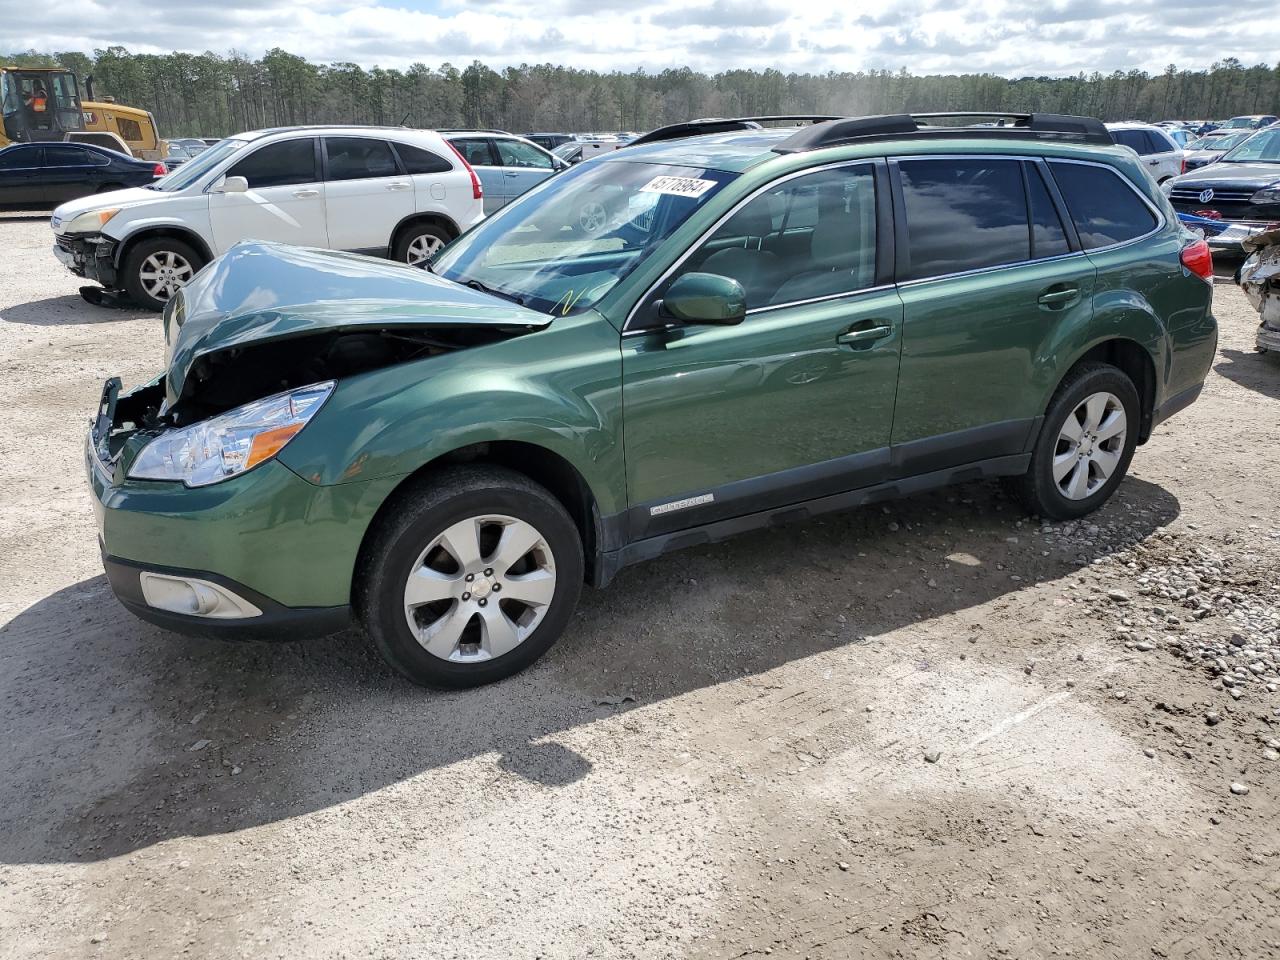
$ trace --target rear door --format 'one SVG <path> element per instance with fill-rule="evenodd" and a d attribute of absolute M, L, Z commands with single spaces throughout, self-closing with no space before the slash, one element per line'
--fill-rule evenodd
<path fill-rule="evenodd" d="M 493 142 L 497 153 L 504 180 L 505 202 L 509 202 L 552 175 L 554 171 L 554 162 L 550 154 L 532 144 L 513 139 L 495 138 Z"/>
<path fill-rule="evenodd" d="M 1038 161 L 970 155 L 889 161 L 895 188 L 897 273 L 904 310 L 902 359 L 893 432 L 894 472 L 905 477 L 1025 452 L 1045 393 L 1058 373 L 1056 348 L 1070 332 L 1091 320 L 1095 269 L 1073 235 L 1055 187 Z"/>
<path fill-rule="evenodd" d="M 106 159 L 90 152 L 81 146 L 67 143 L 51 143 L 45 146 L 44 197 L 47 202 L 54 204 L 96 193 L 104 181 L 103 175 L 110 165 Z"/>
<path fill-rule="evenodd" d="M 226 172 L 226 176 L 241 176 L 247 179 L 250 188 L 244 193 L 209 193 L 209 216 L 216 254 L 220 254 L 237 242 L 248 239 L 275 241 L 307 246 L 329 247 L 326 223 L 325 185 L 322 181 L 318 138 L 302 137 L 270 143 L 256 148 L 249 147 Z"/>
<path fill-rule="evenodd" d="M 332 248 L 386 256 L 396 226 L 415 209 L 413 181 L 401 168 L 396 155 L 387 141 L 378 137 L 323 137 L 325 160 L 325 204 L 329 243 Z"/>
<path fill-rule="evenodd" d="M 41 164 L 41 146 L 24 144 L 10 147 L 0 151 L 0 206 L 25 207 L 38 206 L 44 203 L 43 168 Z"/>
<path fill-rule="evenodd" d="M 482 185 L 484 196 L 483 202 L 485 215 L 490 214 L 507 203 L 505 175 L 499 164 L 499 159 L 491 139 L 487 137 L 460 137 L 449 140 L 467 162 L 473 167 Z"/>

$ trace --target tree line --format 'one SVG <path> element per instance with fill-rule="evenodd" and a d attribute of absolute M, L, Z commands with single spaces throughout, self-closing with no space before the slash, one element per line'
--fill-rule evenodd
<path fill-rule="evenodd" d="M 1011 79 L 989 74 L 915 76 L 906 70 L 831 71 L 823 74 L 788 74 L 772 69 L 701 73 L 688 68 L 606 73 L 548 64 L 522 65 L 496 70 L 476 60 L 468 66 L 414 64 L 405 70 L 362 67 L 354 63 L 317 64 L 277 48 L 256 59 L 237 53 L 134 54 L 119 45 L 92 52 L 26 52 L 5 56 L 2 62 L 32 66 L 59 65 L 76 71 L 82 84 L 92 75 L 96 94 L 153 112 L 164 136 L 220 136 L 268 126 L 322 123 L 388 124 L 427 128 L 484 127 L 522 132 L 647 130 L 663 124 L 697 117 L 792 114 L 858 115 L 926 111 L 1037 111 L 1095 116 L 1107 120 L 1204 119 L 1280 111 L 1280 64 L 1247 66 L 1229 57 L 1205 70 L 1182 70 L 1171 64 L 1159 75 L 1137 70 Z"/>

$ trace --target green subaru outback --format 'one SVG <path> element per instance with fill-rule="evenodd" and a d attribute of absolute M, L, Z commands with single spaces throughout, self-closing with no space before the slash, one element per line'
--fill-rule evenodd
<path fill-rule="evenodd" d="M 1206 245 L 1186 232 L 1140 162 L 1095 120 L 1034 114 L 968 127 L 959 115 L 787 119 L 786 128 L 744 119 L 674 125 L 544 183 L 450 245 L 426 271 L 350 255 L 252 242 L 240 244 L 199 273 L 165 308 L 166 371 L 128 393 L 108 382 L 85 456 L 108 578 L 117 596 L 138 616 L 178 631 L 279 636 L 330 631 L 357 617 L 389 662 L 417 683 L 459 687 L 497 680 L 532 663 L 565 631 L 584 581 L 602 587 L 625 565 L 762 526 L 977 478 L 1007 477 L 1034 515 L 1077 518 L 1106 502 L 1156 425 L 1196 399 L 1216 348 L 1211 259 Z"/>

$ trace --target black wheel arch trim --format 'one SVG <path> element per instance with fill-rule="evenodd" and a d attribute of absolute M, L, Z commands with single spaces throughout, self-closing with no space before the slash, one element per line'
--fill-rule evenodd
<path fill-rule="evenodd" d="M 203 238 L 191 228 L 175 224 L 157 224 L 146 226 L 118 240 L 114 252 L 114 265 L 119 270 L 127 254 L 136 244 L 152 238 L 168 236 L 173 236 L 190 244 L 202 256 L 205 265 L 214 259 L 213 253 Z"/>

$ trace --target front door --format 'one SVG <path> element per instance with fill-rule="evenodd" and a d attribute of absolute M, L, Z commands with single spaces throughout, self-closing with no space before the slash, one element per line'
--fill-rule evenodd
<path fill-rule="evenodd" d="M 241 240 L 268 240 L 307 246 L 329 247 L 326 219 L 324 184 L 321 180 L 317 138 L 305 137 L 270 143 L 256 149 L 229 168 L 225 175 L 245 177 L 250 188 L 244 193 L 209 192 L 209 213 L 216 254 L 220 254 Z"/>
<path fill-rule="evenodd" d="M 398 224 L 416 210 L 413 182 L 407 173 L 402 173 L 390 146 L 385 140 L 368 137 L 325 137 L 324 142 L 326 158 L 325 204 L 330 246 L 336 249 L 361 252 L 384 256 L 388 253 L 392 234 Z"/>
<path fill-rule="evenodd" d="M 505 202 L 509 202 L 543 181 L 554 173 L 554 162 L 551 155 L 532 144 L 513 139 L 495 138 L 494 142 L 503 175 Z"/>
<path fill-rule="evenodd" d="M 906 219 L 899 231 L 897 278 L 905 310 L 901 369 L 893 435 L 895 473 L 913 475 L 1025 452 L 1056 366 L 1054 350 L 1090 319 L 1096 270 L 1067 231 L 1044 166 L 1034 161 L 973 156 L 891 160 Z"/>
<path fill-rule="evenodd" d="M 12 146 L 0 152 L 0 207 L 27 207 L 43 205 L 44 201 L 43 169 L 41 165 L 41 146 L 24 144 Z"/>
<path fill-rule="evenodd" d="M 891 235 L 884 166 L 864 162 L 796 176 L 754 197 L 707 237 L 634 314 L 623 339 L 625 443 L 632 540 L 869 485 L 883 479 L 888 464 L 901 340 L 902 305 L 887 276 L 891 267 L 886 242 Z M 749 311 L 739 326 L 671 326 L 655 301 L 676 276 L 691 271 L 734 277 L 744 286 Z"/>

